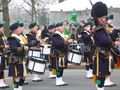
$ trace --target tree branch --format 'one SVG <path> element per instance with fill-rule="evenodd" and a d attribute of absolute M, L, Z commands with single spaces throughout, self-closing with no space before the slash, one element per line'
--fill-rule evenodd
<path fill-rule="evenodd" d="M 31 17 L 32 15 L 26 8 L 21 5 L 22 9 L 23 8 Z"/>
<path fill-rule="evenodd" d="M 23 0 L 27 5 L 32 6 L 31 3 L 30 3 L 25 0 Z"/>
<path fill-rule="evenodd" d="M 8 5 L 11 1 L 13 0 L 8 0 Z"/>

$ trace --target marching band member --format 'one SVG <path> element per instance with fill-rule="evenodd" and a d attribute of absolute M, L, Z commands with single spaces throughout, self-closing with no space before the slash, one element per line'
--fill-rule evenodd
<path fill-rule="evenodd" d="M 50 79 L 55 78 L 56 78 L 56 59 L 55 58 L 52 54 L 48 56 L 49 68 L 49 77 Z M 46 43 L 52 45 L 52 39 L 55 29 L 55 25 L 49 25 L 48 27 L 48 31 L 47 36 Z"/>
<path fill-rule="evenodd" d="M 91 33 L 89 32 L 91 27 L 89 23 L 85 23 L 87 24 L 84 24 L 83 28 L 84 32 L 83 30 L 82 35 L 81 37 L 83 42 L 85 46 L 84 51 L 84 60 L 86 63 L 86 67 L 87 73 L 86 77 L 89 79 L 93 77 L 92 70 L 93 65 L 93 61 L 92 56 L 93 56 L 92 51 L 93 39 Z"/>
<path fill-rule="evenodd" d="M 106 25 L 106 16 L 108 13 L 107 7 L 104 3 L 100 2 L 95 3 L 92 7 L 92 9 L 91 14 L 94 19 L 94 20 L 96 27 L 95 31 L 94 32 L 94 39 L 96 48 L 95 53 L 94 61 L 93 70 L 93 75 L 94 73 L 93 79 L 96 84 L 97 90 L 104 90 L 104 84 L 106 76 L 110 75 L 111 68 L 110 70 L 109 66 L 110 52 L 111 47 L 113 44 L 111 39 L 108 33 L 107 34 Z"/>
<path fill-rule="evenodd" d="M 9 87 L 5 82 L 4 78 L 5 78 L 4 74 L 4 70 L 6 65 L 5 55 L 4 51 L 5 49 L 9 49 L 9 46 L 7 42 L 6 44 L 7 38 L 4 33 L 4 24 L 6 23 L 0 23 L 0 88 L 9 88 Z"/>
<path fill-rule="evenodd" d="M 11 33 L 11 37 L 8 38 L 9 43 L 10 47 L 10 51 L 9 62 L 9 76 L 14 78 L 14 90 L 22 90 L 22 87 L 24 83 L 24 72 L 26 72 L 26 68 L 25 70 L 23 63 L 25 56 L 25 52 L 28 51 L 28 47 L 24 45 L 24 43 L 22 39 L 21 39 L 19 35 L 21 34 L 20 25 L 19 23 L 15 23 L 11 25 L 10 28 L 12 35 Z"/>
<path fill-rule="evenodd" d="M 113 19 L 113 15 L 109 15 L 106 17 L 107 23 L 107 31 L 109 34 L 113 42 L 115 42 L 112 35 L 113 35 L 113 33 L 114 29 L 112 25 L 111 26 Z M 111 83 L 110 76 L 112 75 L 110 75 L 106 77 L 104 86 L 107 87 L 117 86 L 116 85 L 116 84 L 112 82 Z M 110 62 L 112 62 L 112 60 L 114 60 L 114 62 L 117 58 L 117 57 L 113 52 L 111 55 L 112 59 L 110 59 Z M 109 72 L 112 73 L 112 72 L 113 71 Z M 113 65 L 110 65 L 112 66 L 113 66 Z M 114 63 L 111 63 L 112 64 Z"/>
<path fill-rule="evenodd" d="M 25 46 L 28 46 L 28 40 L 27 40 L 27 37 L 23 33 L 24 32 L 24 23 L 21 21 L 20 20 L 17 20 L 17 21 L 20 25 L 21 34 L 19 35 L 22 41 L 23 40 Z M 25 54 L 25 62 L 23 62 L 25 68 L 28 61 L 28 52 L 26 52 L 26 54 Z M 24 81 L 24 85 L 27 85 L 28 83 L 24 77 L 25 81 Z M 25 77 L 27 77 L 27 72 L 25 72 Z M 27 70 L 24 70 L 27 71 Z M 26 69 L 26 68 L 25 69 Z"/>
<path fill-rule="evenodd" d="M 54 32 L 54 25 L 51 25 L 47 28 L 46 24 L 45 26 L 44 24 L 43 29 L 41 33 L 41 38 L 45 40 L 46 41 L 45 44 L 50 44 L 51 46 L 52 42 L 52 36 Z M 54 73 L 55 69 L 53 67 L 52 61 L 55 61 L 51 59 L 55 59 L 50 55 L 45 55 L 45 59 L 48 60 L 49 66 L 48 65 L 49 73 L 49 78 L 51 79 L 56 77 L 56 74 L 54 74 L 55 72 Z"/>
<path fill-rule="evenodd" d="M 67 46 L 68 42 L 71 43 L 74 41 L 70 40 L 67 42 L 66 42 L 64 37 L 63 34 L 62 35 L 64 29 L 63 28 L 63 24 L 59 23 L 57 24 L 56 25 L 56 30 L 54 35 L 53 36 L 52 40 L 53 44 L 52 42 L 53 53 L 56 58 L 56 71 L 57 69 L 56 76 L 56 85 L 59 86 L 67 85 L 67 83 L 63 81 L 63 72 L 64 70 L 67 66 L 67 60 L 66 56 L 67 52 Z"/>
<path fill-rule="evenodd" d="M 29 25 L 30 30 L 31 29 L 30 33 L 27 34 L 28 44 L 29 47 L 35 47 L 39 45 L 40 43 L 44 43 L 43 42 L 40 38 L 40 35 L 37 35 L 37 33 L 39 29 L 39 27 L 36 22 Z M 34 82 L 44 81 L 40 78 L 39 78 L 38 74 L 34 74 L 32 80 Z"/>

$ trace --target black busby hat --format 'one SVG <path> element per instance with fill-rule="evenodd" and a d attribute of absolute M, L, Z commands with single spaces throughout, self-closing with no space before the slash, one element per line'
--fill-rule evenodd
<path fill-rule="evenodd" d="M 92 6 L 92 10 L 91 13 L 92 17 L 96 18 L 95 17 L 97 18 L 100 17 L 105 16 L 109 13 L 108 12 L 106 4 L 105 4 L 102 2 L 98 2 L 96 3 Z"/>
<path fill-rule="evenodd" d="M 30 30 L 31 29 L 38 24 L 35 22 L 33 24 L 32 22 L 29 26 Z"/>
<path fill-rule="evenodd" d="M 53 25 L 49 25 L 48 28 L 48 30 L 53 29 L 56 27 Z"/>
<path fill-rule="evenodd" d="M 4 26 L 6 23 L 7 22 L 2 21 L 4 22 L 0 23 L 0 28 Z"/>
<path fill-rule="evenodd" d="M 19 23 L 15 23 L 10 26 L 10 30 L 13 31 L 17 29 L 20 25 Z"/>
<path fill-rule="evenodd" d="M 106 18 L 107 20 L 115 18 L 114 17 L 112 13 L 110 16 L 109 14 Z"/>
<path fill-rule="evenodd" d="M 57 23 L 55 27 L 56 28 L 64 25 L 62 24 L 64 23 Z"/>

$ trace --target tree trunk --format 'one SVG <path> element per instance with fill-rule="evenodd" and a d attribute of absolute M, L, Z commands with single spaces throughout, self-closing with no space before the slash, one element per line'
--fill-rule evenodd
<path fill-rule="evenodd" d="M 31 6 L 32 10 L 32 20 L 30 21 L 34 22 L 35 18 L 35 1 L 33 0 L 31 0 L 32 8 Z"/>
<path fill-rule="evenodd" d="M 5 28 L 4 26 L 5 30 L 5 33 L 8 37 L 10 34 L 10 29 L 9 31 L 10 23 L 9 12 L 8 3 L 9 5 L 8 0 L 2 0 L 2 7 L 3 15 L 2 13 L 3 17 L 3 21 L 7 22 L 6 23 Z"/>

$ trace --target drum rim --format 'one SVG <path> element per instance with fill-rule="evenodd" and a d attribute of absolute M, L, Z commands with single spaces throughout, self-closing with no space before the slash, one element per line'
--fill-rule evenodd
<path fill-rule="evenodd" d="M 42 46 L 41 44 L 40 47 L 44 48 L 43 44 Z M 46 47 L 51 48 L 53 46 L 48 46 Z"/>
<path fill-rule="evenodd" d="M 47 62 L 43 57 L 43 61 L 36 60 L 36 61 L 33 59 L 35 58 L 39 58 L 37 57 L 30 57 L 30 60 L 28 61 L 32 61 L 36 62 L 40 63 L 38 62 L 42 63 L 46 63 Z"/>
<path fill-rule="evenodd" d="M 41 51 L 41 49 L 35 49 L 37 50 L 29 49 L 29 51 Z"/>
<path fill-rule="evenodd" d="M 81 55 L 84 54 L 80 52 L 81 51 L 75 50 L 69 50 L 69 54 L 70 52 Z M 75 52 L 76 51 L 77 51 L 79 52 Z"/>

